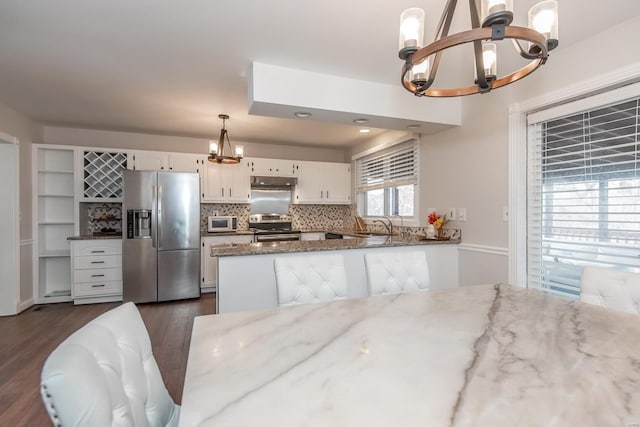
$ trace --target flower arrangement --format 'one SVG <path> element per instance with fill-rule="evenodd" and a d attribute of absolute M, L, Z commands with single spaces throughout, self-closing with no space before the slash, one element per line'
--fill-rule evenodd
<path fill-rule="evenodd" d="M 433 226 L 436 230 L 440 230 L 442 228 L 446 221 L 444 217 L 439 215 L 438 216 L 436 212 L 432 212 L 428 215 L 427 219 L 429 224 Z"/>

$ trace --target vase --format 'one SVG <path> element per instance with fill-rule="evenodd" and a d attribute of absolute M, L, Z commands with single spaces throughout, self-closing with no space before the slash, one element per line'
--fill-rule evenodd
<path fill-rule="evenodd" d="M 445 234 L 445 230 L 442 228 L 437 228 L 436 231 L 436 235 L 435 237 L 439 239 L 443 239 L 446 237 Z"/>
<path fill-rule="evenodd" d="M 431 224 L 428 224 L 425 232 L 426 238 L 435 238 L 436 236 L 436 231 L 435 227 Z"/>

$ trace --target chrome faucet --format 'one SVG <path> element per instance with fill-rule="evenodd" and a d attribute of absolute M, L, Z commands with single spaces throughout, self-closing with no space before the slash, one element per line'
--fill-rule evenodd
<path fill-rule="evenodd" d="M 389 235 L 393 235 L 393 225 L 392 220 L 388 217 L 384 216 L 383 218 L 387 221 L 386 222 L 381 219 L 376 219 L 372 222 L 379 222 L 384 225 Z"/>

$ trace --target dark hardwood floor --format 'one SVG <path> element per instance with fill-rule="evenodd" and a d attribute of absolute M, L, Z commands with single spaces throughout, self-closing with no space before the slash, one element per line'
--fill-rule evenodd
<path fill-rule="evenodd" d="M 51 426 L 39 393 L 40 374 L 45 360 L 55 347 L 76 330 L 99 315 L 121 303 L 109 303 L 74 306 L 70 303 L 35 306 L 16 316 L 0 317 L 0 426 Z M 169 393 L 177 403 L 181 402 L 183 384 L 193 321 L 194 316 L 215 313 L 215 294 L 203 294 L 200 299 L 165 303 L 143 304 L 138 305 L 151 339 L 153 351 Z"/>

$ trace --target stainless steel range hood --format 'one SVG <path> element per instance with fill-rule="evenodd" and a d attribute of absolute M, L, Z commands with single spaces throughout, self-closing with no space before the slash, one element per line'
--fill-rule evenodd
<path fill-rule="evenodd" d="M 281 189 L 286 188 L 293 188 L 297 183 L 297 178 L 293 177 L 286 177 L 264 176 L 251 176 L 251 188 L 277 188 Z"/>

